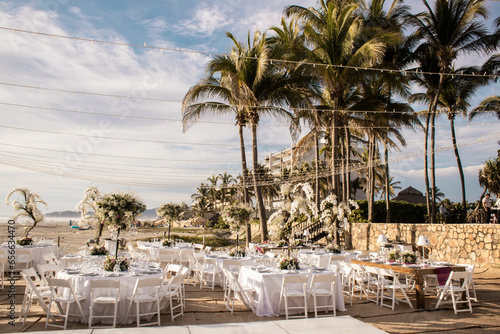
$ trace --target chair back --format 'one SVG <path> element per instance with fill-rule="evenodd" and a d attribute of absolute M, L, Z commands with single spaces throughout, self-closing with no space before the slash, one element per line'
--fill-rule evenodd
<path fill-rule="evenodd" d="M 106 290 L 107 295 L 108 294 L 114 291 L 115 302 L 120 300 L 120 281 L 117 279 L 100 279 L 98 280 L 91 280 L 89 285 L 90 289 L 90 299 L 94 301 L 96 291 L 94 290 L 98 290 L 102 289 Z"/>
<path fill-rule="evenodd" d="M 337 279 L 337 275 L 335 274 L 319 274 L 321 275 L 314 274 L 312 278 L 310 288 L 311 290 L 315 290 L 320 285 L 322 285 L 322 289 L 327 287 L 324 287 L 325 283 L 329 283 L 329 291 L 333 292 L 334 291 L 334 287 L 336 283 Z"/>
<path fill-rule="evenodd" d="M 50 253 L 43 254 L 42 257 L 47 264 L 52 263 L 58 265 L 59 261 L 58 262 L 57 258 L 53 252 L 48 252 Z"/>
<path fill-rule="evenodd" d="M 43 282 L 38 275 L 36 271 L 33 267 L 29 267 L 31 268 L 23 269 L 20 271 L 25 274 L 27 276 L 33 281 L 36 286 L 44 286 L 44 284 Z"/>
<path fill-rule="evenodd" d="M 299 284 L 307 283 L 308 281 L 308 277 L 303 275 L 286 275 L 286 273 L 283 277 L 283 284 L 294 284 L 301 283 Z"/>
<path fill-rule="evenodd" d="M 58 266 L 56 264 L 52 263 L 48 263 L 46 264 L 42 264 L 38 265 L 38 270 L 40 274 L 43 285 L 48 285 L 47 277 L 49 277 L 54 278 L 59 270 Z"/>
<path fill-rule="evenodd" d="M 28 249 L 16 249 L 16 262 L 21 263 L 29 263 L 31 260 L 30 250 Z"/>
<path fill-rule="evenodd" d="M 27 287 L 27 293 L 29 293 L 31 299 L 31 294 L 32 294 L 36 295 L 32 298 L 38 299 L 40 305 L 45 313 L 46 314 L 48 313 L 48 309 L 47 304 L 43 301 L 44 299 L 37 287 L 36 283 L 32 279 L 29 273 L 28 274 L 24 268 L 21 272 L 21 277 L 26 281 Z"/>

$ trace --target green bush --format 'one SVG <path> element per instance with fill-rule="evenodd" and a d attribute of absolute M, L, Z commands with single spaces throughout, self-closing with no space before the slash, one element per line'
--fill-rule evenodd
<path fill-rule="evenodd" d="M 391 223 L 425 223 L 426 208 L 426 204 L 414 204 L 406 202 L 394 201 L 390 201 L 391 219 Z M 360 200 L 356 202 L 359 204 L 359 209 L 353 210 L 349 219 L 354 222 L 368 222 L 368 200 Z M 386 204 L 384 200 L 374 202 L 374 208 L 373 223 L 385 223 L 386 219 Z"/>

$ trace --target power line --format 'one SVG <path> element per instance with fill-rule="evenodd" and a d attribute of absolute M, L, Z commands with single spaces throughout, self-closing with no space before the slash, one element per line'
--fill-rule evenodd
<path fill-rule="evenodd" d="M 232 161 L 228 160 L 197 160 L 177 159 L 155 158 L 144 157 L 132 156 L 125 156 L 108 154 L 88 153 L 83 153 L 72 151 L 53 149 L 37 147 L 21 145 L 2 143 L 0 141 L 0 145 L 38 150 L 56 152 L 68 154 L 77 154 L 87 156 L 95 156 L 113 158 L 127 159 L 140 160 L 145 160 L 162 161 L 171 162 L 194 163 L 224 163 L 229 164 L 240 163 L 242 162 L 236 160 Z"/>
<path fill-rule="evenodd" d="M 171 52 L 197 54 L 213 57 L 224 56 L 226 54 L 210 52 L 175 48 L 158 47 L 154 46 L 140 45 L 128 43 L 108 41 L 86 38 L 76 37 L 46 33 L 5 27 L 0 27 L 0 29 L 13 32 L 30 34 L 55 38 L 67 39 L 75 41 L 81 41 L 90 42 L 91 44 L 96 43 L 147 49 L 158 50 L 163 53 L 163 51 Z M 305 61 L 296 61 L 270 58 L 265 61 L 273 62 L 286 63 L 300 65 L 310 65 L 315 67 L 317 66 L 329 68 L 338 68 L 369 71 L 373 71 L 391 73 L 400 73 L 405 75 L 414 74 L 458 76 L 477 77 L 497 78 L 498 75 L 479 74 L 473 73 L 447 73 L 431 72 L 416 70 L 410 70 L 388 69 L 368 67 L 326 64 L 309 62 Z M 239 56 L 239 58 L 248 59 L 258 59 L 258 57 Z"/>

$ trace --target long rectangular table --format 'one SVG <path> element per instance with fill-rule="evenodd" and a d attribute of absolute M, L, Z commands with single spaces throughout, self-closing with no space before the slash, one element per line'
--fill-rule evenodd
<path fill-rule="evenodd" d="M 416 308 L 425 308 L 424 276 L 425 275 L 436 275 L 436 266 L 421 267 L 419 266 L 406 266 L 394 264 L 382 263 L 370 261 L 353 259 L 352 258 L 351 262 L 365 266 L 369 266 L 382 268 L 387 269 L 391 269 L 395 272 L 400 273 L 414 275 L 415 279 L 416 303 Z M 451 265 L 453 266 L 448 266 L 454 271 L 464 271 L 467 269 L 463 266 Z"/>

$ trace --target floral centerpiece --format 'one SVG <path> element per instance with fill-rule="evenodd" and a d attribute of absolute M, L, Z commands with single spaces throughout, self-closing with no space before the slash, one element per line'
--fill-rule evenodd
<path fill-rule="evenodd" d="M 34 241 L 33 240 L 33 239 L 27 236 L 25 236 L 21 238 L 16 240 L 16 243 L 21 246 L 25 246 L 32 245 Z"/>
<path fill-rule="evenodd" d="M 162 243 L 162 246 L 165 247 L 171 247 L 173 246 L 173 242 L 168 239 L 164 239 Z"/>
<path fill-rule="evenodd" d="M 280 262 L 280 269 L 282 270 L 286 270 L 290 268 L 293 268 L 297 270 L 301 268 L 300 267 L 299 262 L 297 258 L 288 257 L 284 257 Z"/>
<path fill-rule="evenodd" d="M 409 251 L 405 251 L 402 256 L 403 262 L 407 264 L 412 264 L 416 263 L 417 258 L 415 254 L 414 253 Z"/>
<path fill-rule="evenodd" d="M 108 254 L 108 250 L 103 246 L 98 245 L 94 245 L 89 249 L 90 255 L 97 256 L 102 255 L 106 255 Z"/>
<path fill-rule="evenodd" d="M 287 247 L 288 245 L 288 243 L 284 240 L 280 240 L 277 245 L 277 247 Z"/>
<path fill-rule="evenodd" d="M 234 257 L 245 257 L 246 255 L 245 251 L 237 248 L 234 248 L 229 252 L 229 256 Z"/>
<path fill-rule="evenodd" d="M 401 257 L 401 255 L 399 251 L 397 250 L 394 250 L 390 251 L 388 256 L 390 261 L 396 261 L 400 259 Z"/>
<path fill-rule="evenodd" d="M 330 244 L 325 247 L 325 251 L 330 253 L 334 253 L 338 254 L 341 253 L 341 247 L 335 244 Z"/>
<path fill-rule="evenodd" d="M 303 240 L 299 239 L 295 239 L 297 240 L 294 240 L 293 245 L 297 247 L 302 246 L 303 246 L 304 242 L 303 244 Z"/>
<path fill-rule="evenodd" d="M 43 205 L 47 208 L 47 203 L 43 201 L 39 194 L 32 192 L 26 188 L 16 188 L 7 195 L 6 200 L 6 204 L 9 205 L 11 197 L 18 195 L 18 199 L 15 199 L 12 204 L 16 212 L 12 219 L 15 220 L 20 217 L 25 217 L 33 222 L 31 226 L 26 226 L 23 237 L 27 238 L 30 232 L 36 225 L 44 220 L 44 217 L 37 205 Z"/>
<path fill-rule="evenodd" d="M 119 259 L 108 257 L 107 257 L 105 261 L 103 263 L 103 269 L 106 271 L 114 271 L 115 267 L 118 266 L 119 270 L 122 271 L 127 271 L 129 267 L 129 263 L 127 258 Z"/>
<path fill-rule="evenodd" d="M 131 194 L 107 194 L 102 196 L 97 203 L 96 215 L 102 218 L 102 224 L 106 224 L 117 231 L 116 240 L 117 238 L 117 244 L 115 258 L 117 257 L 118 251 L 118 243 L 120 230 L 126 229 L 127 223 L 131 222 L 140 214 L 145 211 L 146 205 L 138 198 Z"/>

